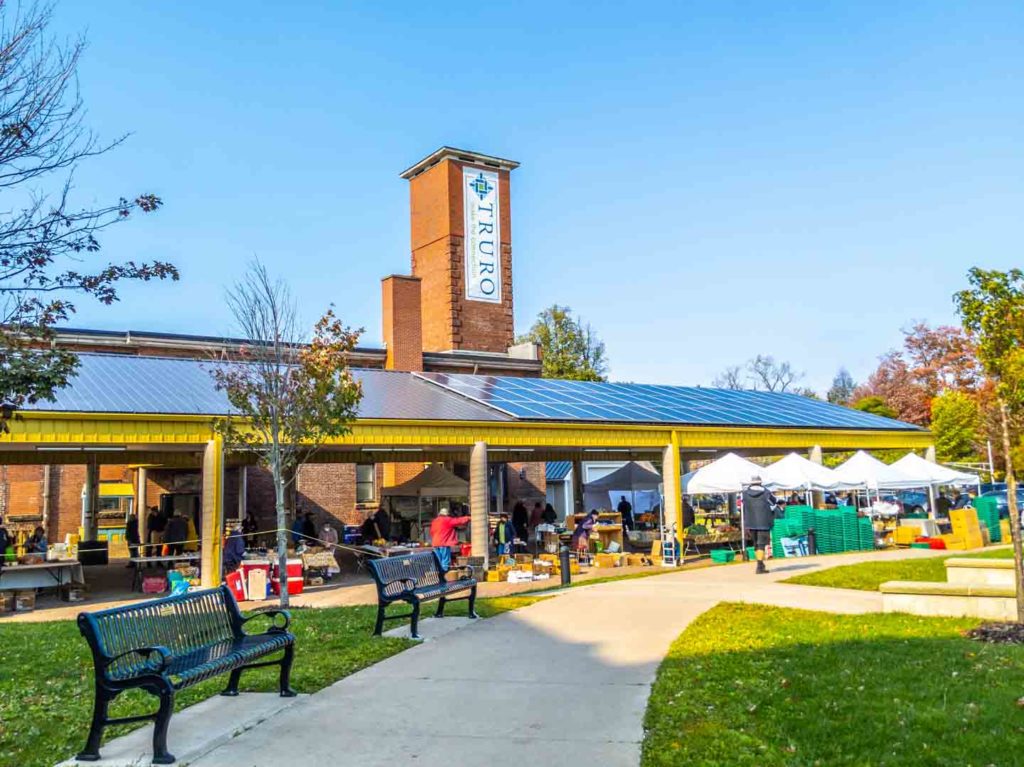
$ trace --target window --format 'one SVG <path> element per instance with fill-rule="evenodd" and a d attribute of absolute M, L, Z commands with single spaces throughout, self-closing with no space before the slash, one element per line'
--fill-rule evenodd
<path fill-rule="evenodd" d="M 356 469 L 356 503 L 365 503 L 373 501 L 375 497 L 375 464 L 357 464 Z"/>

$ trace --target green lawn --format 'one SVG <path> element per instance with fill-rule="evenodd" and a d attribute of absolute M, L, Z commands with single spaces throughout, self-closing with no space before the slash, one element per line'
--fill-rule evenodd
<path fill-rule="evenodd" d="M 73 621 L 0 624 L 0 765 L 49 766 L 75 754 L 84 744 L 91 715 L 92 697 L 92 664 L 85 641 L 81 638 Z M 411 640 L 371 637 L 376 608 L 370 606 L 317 609 L 292 609 L 292 629 L 298 641 L 292 676 L 293 688 L 307 694 L 412 646 Z M 510 597 L 477 600 L 477 611 L 486 618 L 542 600 L 542 596 Z M 143 693 L 121 695 L 111 708 L 113 717 L 155 711 L 154 698 Z M 175 700 L 179 709 L 219 693 L 227 681 L 225 676 L 183 691 Z M 276 691 L 276 669 L 261 669 L 248 672 L 241 678 L 243 691 Z M 447 608 L 446 615 L 465 615 L 466 602 L 452 602 Z M 105 740 L 128 731 L 130 727 L 109 728 Z"/>
<path fill-rule="evenodd" d="M 699 617 L 675 642 L 659 670 L 646 713 L 642 766 L 716 765 L 763 767 L 956 765 L 1020 765 L 1024 738 L 1024 709 L 1017 702 L 1024 691 L 1024 647 L 985 644 L 963 638 L 959 632 L 977 623 L 968 619 L 941 619 L 892 614 L 848 616 L 742 604 L 722 604 Z"/>
<path fill-rule="evenodd" d="M 876 591 L 881 583 L 892 580 L 946 582 L 944 562 L 946 555 L 916 559 L 881 561 L 839 566 L 786 579 L 785 583 Z M 970 557 L 985 558 L 1013 558 L 1013 553 L 1011 548 L 1002 548 L 966 555 Z M 949 556 L 966 556 L 962 554 L 952 554 Z"/>

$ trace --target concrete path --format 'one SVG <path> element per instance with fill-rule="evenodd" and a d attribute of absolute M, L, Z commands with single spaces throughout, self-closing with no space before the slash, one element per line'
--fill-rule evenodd
<path fill-rule="evenodd" d="M 426 767 L 484 763 L 497 767 L 573 762 L 633 767 L 639 763 L 643 716 L 651 682 L 671 642 L 697 616 L 724 599 L 858 614 L 882 609 L 878 593 L 777 584 L 778 580 L 803 572 L 866 560 L 929 556 L 933 553 L 916 550 L 777 562 L 768 576 L 753 576 L 753 564 L 716 567 L 568 590 L 551 600 L 470 625 L 412 649 L 344 679 L 213 750 L 194 764 L 204 767 L 297 764 L 379 765 L 414 764 Z"/>

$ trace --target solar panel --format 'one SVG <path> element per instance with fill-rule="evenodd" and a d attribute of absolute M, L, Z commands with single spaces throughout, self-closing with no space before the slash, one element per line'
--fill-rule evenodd
<path fill-rule="evenodd" d="M 654 423 L 693 425 L 919 430 L 913 425 L 790 393 L 636 384 L 573 381 L 459 374 L 423 373 L 416 375 L 470 399 L 518 418 L 567 421 Z"/>

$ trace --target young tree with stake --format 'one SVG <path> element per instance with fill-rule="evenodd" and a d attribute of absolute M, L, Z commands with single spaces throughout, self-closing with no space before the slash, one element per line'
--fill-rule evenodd
<path fill-rule="evenodd" d="M 226 392 L 235 414 L 218 422 L 218 428 L 230 448 L 255 453 L 272 475 L 275 498 L 278 561 L 281 578 L 280 603 L 288 606 L 287 572 L 288 514 L 285 497 L 300 465 L 328 440 L 349 434 L 363 391 L 348 369 L 348 358 L 362 331 L 349 329 L 329 309 L 314 325 L 312 341 L 304 344 L 298 326 L 295 304 L 284 282 L 271 279 L 262 263 L 254 262 L 245 277 L 228 292 L 227 301 L 246 343 L 226 361 L 217 363 L 210 370 L 218 388 Z"/>
<path fill-rule="evenodd" d="M 1002 272 L 974 267 L 968 272 L 968 280 L 972 287 L 956 293 L 955 299 L 965 330 L 975 335 L 978 346 L 978 354 L 986 372 L 996 383 L 1005 466 L 1011 536 L 1015 559 L 1017 616 L 1019 622 L 1024 621 L 1024 578 L 1022 574 L 1022 549 L 1019 508 L 1017 502 L 1017 485 L 1012 456 L 1011 419 L 1024 408 L 1024 272 L 1018 269 Z"/>

